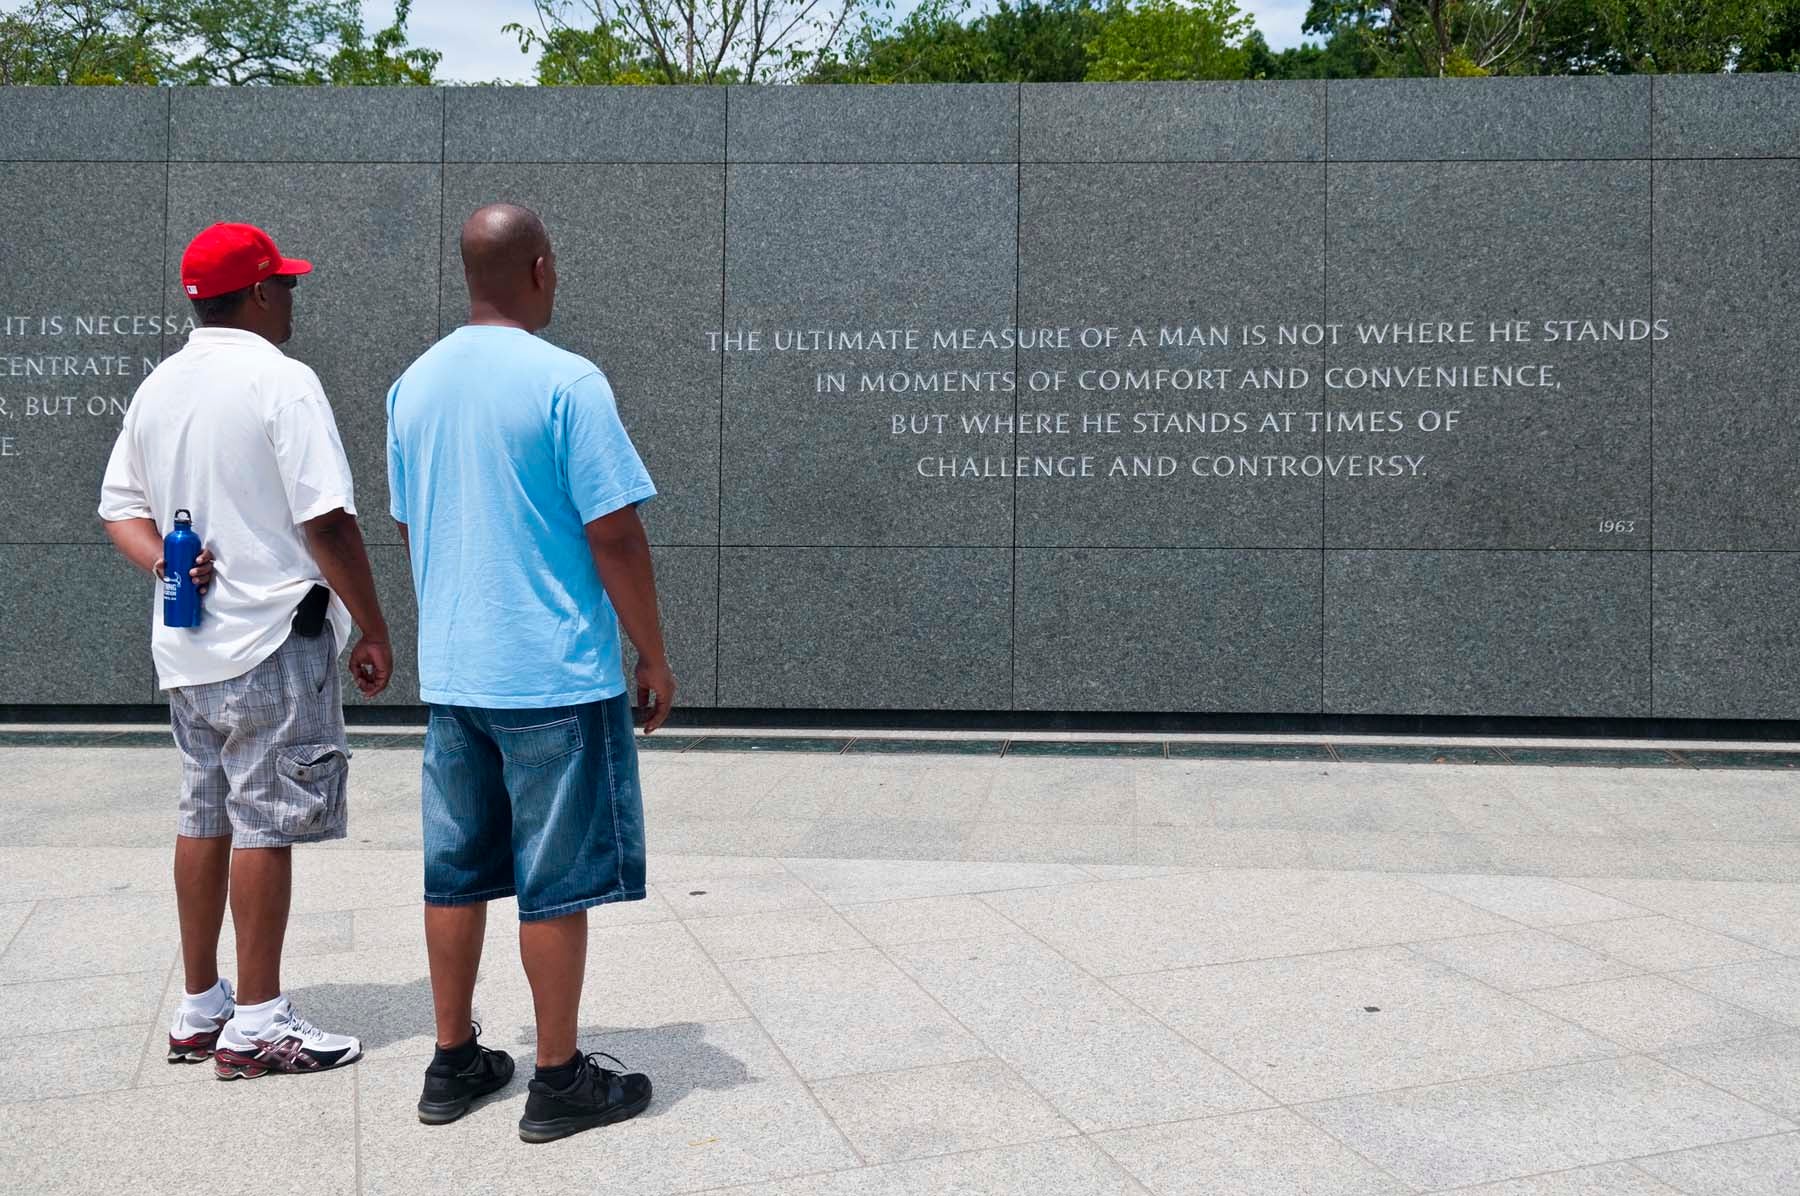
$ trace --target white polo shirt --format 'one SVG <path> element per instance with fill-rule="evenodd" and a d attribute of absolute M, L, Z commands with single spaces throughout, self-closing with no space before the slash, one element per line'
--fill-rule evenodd
<path fill-rule="evenodd" d="M 138 386 L 104 476 L 99 515 L 109 521 L 149 517 L 166 536 L 178 509 L 191 511 L 195 530 L 215 558 L 215 580 L 203 599 L 203 618 L 196 629 L 163 626 L 160 584 L 154 584 L 153 653 L 161 688 L 203 685 L 244 675 L 268 658 L 287 640 L 295 608 L 323 575 L 309 552 L 300 524 L 340 508 L 354 515 L 352 475 L 328 400 L 314 371 L 253 332 L 202 326 L 191 331 L 187 345 L 162 363 Z M 350 637 L 351 616 L 334 594 L 330 612 L 340 651 Z"/>

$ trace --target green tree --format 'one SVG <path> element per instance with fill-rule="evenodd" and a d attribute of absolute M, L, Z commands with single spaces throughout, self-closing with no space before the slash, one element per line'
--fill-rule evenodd
<path fill-rule="evenodd" d="M 1779 69 L 1782 14 L 1796 10 L 1795 0 L 1545 0 L 1540 29 L 1525 69 L 1545 74 L 1708 73 L 1734 69 Z"/>
<path fill-rule="evenodd" d="M 600 82 L 717 83 L 786 81 L 802 77 L 839 42 L 851 17 L 865 0 L 616 0 L 534 0 L 537 27 L 512 22 L 503 28 L 518 38 L 522 52 L 540 51 L 540 83 Z"/>
<path fill-rule="evenodd" d="M 822 58 L 808 77 L 809 82 L 917 83 L 988 82 L 1070 82 L 1083 80 L 1087 67 L 1086 45 L 1099 29 L 1103 13 L 1094 0 L 1000 1 L 995 10 L 966 21 L 967 0 L 928 0 L 894 23 L 887 7 L 865 9 L 862 20 L 838 53 Z"/>
<path fill-rule="evenodd" d="M 1253 19 L 1228 0 L 1113 0 L 1094 39 L 1086 45 L 1089 61 L 1086 78 L 1091 81 L 1125 81 L 1207 79 L 1240 79 L 1246 76 L 1247 55 L 1242 42 L 1254 28 Z"/>
<path fill-rule="evenodd" d="M 1760 72 L 1800 72 L 1800 0 L 1780 0 L 1769 15 L 1761 37 L 1746 47 L 1738 66 L 1738 70 Z"/>
<path fill-rule="evenodd" d="M 370 36 L 366 34 L 360 18 L 339 27 L 337 48 L 325 64 L 324 80 L 334 85 L 368 86 L 431 85 L 435 80 L 435 71 L 443 55 L 438 51 L 409 45 L 405 28 L 413 0 L 397 0 L 392 24 Z"/>
<path fill-rule="evenodd" d="M 71 84 L 151 84 L 160 80 L 168 62 L 166 42 L 160 35 L 160 15 L 155 7 L 130 0 L 25 0 L 0 13 L 0 84 L 66 85 Z"/>
<path fill-rule="evenodd" d="M 1315 0 L 1306 20 L 1308 30 L 1355 29 L 1383 75 L 1474 76 L 1507 73 L 1525 58 L 1536 33 L 1538 5 L 1560 3 L 1564 0 Z"/>
<path fill-rule="evenodd" d="M 176 83 L 242 85 L 311 83 L 386 84 L 430 82 L 440 56 L 435 51 L 408 46 L 405 28 L 412 0 L 398 0 L 394 22 L 371 37 L 365 30 L 357 0 L 22 0 L 0 14 L 0 82 L 52 84 Z"/>

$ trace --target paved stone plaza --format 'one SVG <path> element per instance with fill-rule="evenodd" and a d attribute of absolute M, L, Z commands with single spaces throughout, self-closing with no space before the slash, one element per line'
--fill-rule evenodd
<path fill-rule="evenodd" d="M 659 1098 L 640 1120 L 538 1148 L 516 1140 L 523 1081 L 451 1128 L 421 1127 L 412 1108 L 433 1042 L 420 916 L 416 749 L 364 746 L 354 763 L 351 839 L 298 853 L 287 984 L 304 1015 L 365 1039 L 367 1059 L 332 1074 L 216 1084 L 207 1069 L 165 1065 L 162 1037 L 180 986 L 168 855 L 176 756 L 166 747 L 0 747 L 0 1186 L 11 1192 L 624 1193 L 744 1192 L 749 1196 L 1193 1196 L 1359 1196 L 1454 1191 L 1503 1196 L 1788 1196 L 1800 1183 L 1800 780 L 1783 770 L 705 751 L 645 754 L 653 897 L 593 915 L 583 1042 L 653 1073 Z M 478 1009 L 488 1044 L 530 1053 L 531 1005 L 515 955 L 510 905 L 496 905 Z"/>

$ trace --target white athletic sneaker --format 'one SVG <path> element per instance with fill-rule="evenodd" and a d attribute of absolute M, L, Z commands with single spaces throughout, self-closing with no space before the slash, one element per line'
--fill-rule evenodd
<path fill-rule="evenodd" d="M 172 1064 L 203 1062 L 212 1056 L 222 1030 L 235 1014 L 234 995 L 229 981 L 221 979 L 215 991 L 184 1000 L 178 1009 L 170 1029 L 167 1061 Z"/>
<path fill-rule="evenodd" d="M 270 1072 L 312 1072 L 328 1070 L 355 1062 L 363 1053 L 359 1039 L 324 1032 L 296 1014 L 286 996 L 276 999 L 272 1018 L 258 1006 L 258 1015 L 269 1018 L 263 1028 L 247 1033 L 242 1010 L 222 1030 L 215 1049 L 215 1068 L 218 1079 L 256 1078 Z"/>

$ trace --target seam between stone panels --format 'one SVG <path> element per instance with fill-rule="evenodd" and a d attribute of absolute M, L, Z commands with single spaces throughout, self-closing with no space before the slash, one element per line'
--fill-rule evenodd
<path fill-rule="evenodd" d="M 1020 1070 L 1002 1055 L 989 1040 L 964 1021 L 891 952 L 888 947 L 914 946 L 919 944 L 880 944 L 846 919 L 841 909 L 826 902 L 837 916 L 868 942 L 870 948 L 919 993 L 988 1054 L 984 1058 L 946 1063 L 920 1065 L 919 1067 L 871 1074 L 895 1074 L 899 1071 L 921 1071 L 936 1067 L 959 1066 L 974 1063 L 985 1063 L 1000 1067 L 1026 1091 L 1035 1095 L 1049 1107 L 1054 1115 L 1073 1131 L 1073 1137 L 1087 1138 L 1087 1132 L 1044 1091 L 1029 1081 Z M 816 899 L 825 900 L 805 877 L 790 870 L 790 874 Z M 1012 921 L 994 911 L 1005 921 Z M 828 1077 L 855 1079 L 853 1075 L 845 1077 Z"/>
<path fill-rule="evenodd" d="M 1320 523 L 1318 612 L 1320 620 L 1319 641 L 1319 711 L 1321 715 L 1327 713 L 1327 619 L 1326 596 L 1327 572 L 1328 479 L 1320 477 Z M 1322 322 L 1329 323 L 1329 178 L 1331 159 L 1329 116 L 1330 81 L 1320 83 L 1324 126 L 1322 164 L 1322 252 L 1321 289 Z M 1327 397 L 1321 392 L 1321 406 L 1328 412 L 1324 427 L 1321 432 L 1319 450 L 1322 458 L 1326 455 L 1330 421 Z M 1329 368 L 1329 346 L 1322 346 L 1322 363 Z"/>
<path fill-rule="evenodd" d="M 1656 629 L 1656 592 L 1655 553 L 1657 545 L 1656 513 L 1658 504 L 1655 414 L 1657 403 L 1656 345 L 1653 338 L 1650 347 L 1650 367 L 1648 415 L 1649 463 L 1649 550 L 1647 664 L 1649 675 L 1649 716 L 1655 718 L 1657 709 Z M 1657 306 L 1656 208 L 1658 164 L 1653 155 L 1649 163 L 1649 314 L 1654 328 Z M 1658 77 L 1651 76 L 1651 151 L 1654 156 L 1655 147 Z"/>
<path fill-rule="evenodd" d="M 436 249 L 438 258 L 438 292 L 436 325 L 434 331 L 436 337 L 442 337 L 445 320 L 445 266 L 447 230 L 445 224 L 447 203 L 447 92 L 440 90 L 441 138 L 440 156 L 437 164 L 440 178 L 440 206 Z"/>
<path fill-rule="evenodd" d="M 158 307 L 165 312 L 169 311 L 169 301 L 166 289 L 170 271 L 170 224 L 172 204 L 173 118 L 173 89 L 165 89 L 165 147 L 163 164 L 165 170 L 162 213 L 162 235 L 163 241 L 157 290 L 162 299 Z M 153 651 L 148 651 L 150 667 L 148 674 L 149 702 L 155 703 L 159 700 L 158 678 Z M 167 357 L 168 332 L 166 326 L 158 332 L 159 362 Z M 140 650 L 148 649 L 148 645 L 140 645 Z M 137 1077 L 134 1072 L 134 1085 Z"/>
<path fill-rule="evenodd" d="M 723 534 L 725 475 L 724 455 L 725 449 L 726 354 L 724 344 L 726 328 L 729 164 L 721 164 L 721 214 L 719 332 L 719 388 L 716 440 L 717 462 L 715 508 L 715 541 L 713 545 L 715 560 L 714 631 L 714 706 L 721 704 L 723 691 L 722 662 L 723 610 L 723 556 L 725 549 Z M 725 138 L 729 143 L 729 88 L 724 99 L 727 124 Z"/>
<path fill-rule="evenodd" d="M 755 1009 L 726 973 L 723 965 L 710 954 L 686 921 L 677 917 L 675 924 L 742 1009 L 805 1093 L 811 1105 L 833 1130 L 861 1168 L 871 1165 L 868 1158 L 839 1124 L 814 1091 L 808 1078 L 800 1072 L 781 1044 L 762 1022 Z"/>
<path fill-rule="evenodd" d="M 1019 482 L 1015 468 L 1012 487 L 1011 549 L 1009 553 L 1009 707 L 1016 711 L 1019 705 L 1017 674 L 1018 656 L 1017 614 L 1019 578 Z M 1022 102 L 1023 82 L 1015 84 L 1015 285 L 1013 322 L 1015 329 L 1020 325 L 1022 312 Z M 1022 364 L 1018 339 L 1015 335 L 1012 450 L 1015 461 L 1019 452 L 1018 420 L 1019 406 L 1019 380 Z"/>

